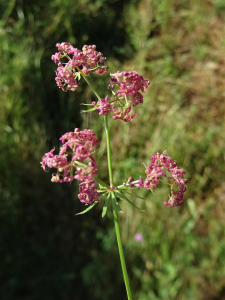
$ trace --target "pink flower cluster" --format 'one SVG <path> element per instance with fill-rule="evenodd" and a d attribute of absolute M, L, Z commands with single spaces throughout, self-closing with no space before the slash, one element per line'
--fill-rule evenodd
<path fill-rule="evenodd" d="M 146 92 L 150 82 L 148 79 L 145 79 L 134 71 L 124 72 L 119 72 L 118 70 L 118 72 L 114 74 L 110 74 L 111 78 L 111 81 L 109 87 L 116 88 L 117 88 L 117 93 L 119 97 L 125 98 L 126 96 L 130 96 L 130 100 L 133 106 L 134 107 L 139 104 L 143 104 L 143 96 L 139 93 L 140 89 L 144 94 Z"/>
<path fill-rule="evenodd" d="M 132 108 L 138 105 L 143 103 L 143 97 L 140 91 L 145 93 L 150 83 L 149 79 L 145 79 L 134 71 L 124 72 L 119 72 L 119 71 L 114 74 L 110 74 L 111 78 L 110 83 L 108 87 L 113 89 L 113 95 L 109 101 L 108 95 L 103 99 L 97 102 L 93 102 L 95 109 L 100 111 L 98 115 L 108 115 L 112 109 L 113 113 L 113 120 L 120 119 L 125 122 L 129 122 L 136 116 L 136 112 L 130 115 Z"/>
<path fill-rule="evenodd" d="M 100 111 L 99 114 L 100 115 L 108 115 L 111 111 L 111 107 L 109 102 L 108 101 L 108 95 L 104 98 L 106 99 L 102 99 L 97 102 L 97 105 L 96 104 L 96 102 L 92 102 L 92 105 L 97 107 L 95 107 L 95 109 Z"/>
<path fill-rule="evenodd" d="M 142 177 L 139 179 L 139 183 L 134 185 L 147 189 L 154 189 L 159 182 L 159 179 L 162 175 L 168 179 L 172 179 L 175 181 L 171 185 L 171 195 L 168 201 L 163 204 L 167 206 L 180 206 L 183 199 L 183 195 L 186 190 L 185 186 L 188 182 L 188 180 L 183 178 L 183 175 L 187 173 L 177 167 L 177 162 L 172 160 L 173 159 L 166 155 L 166 150 L 162 154 L 158 152 L 158 153 L 151 157 L 151 163 L 147 167 L 145 171 L 147 178 L 143 181 Z M 178 191 L 173 191 L 173 188 L 177 185 Z M 166 172 L 170 172 L 172 176 L 167 176 Z"/>
<path fill-rule="evenodd" d="M 57 43 L 56 45 L 59 51 L 53 55 L 52 54 L 52 59 L 58 66 L 56 73 L 56 83 L 63 91 L 68 90 L 75 91 L 78 87 L 77 77 L 79 80 L 80 73 L 87 75 L 91 72 L 95 74 L 100 75 L 104 74 L 108 70 L 108 66 L 105 65 L 105 58 L 103 57 L 101 52 L 96 52 L 96 45 L 89 46 L 87 45 L 83 46 L 82 51 L 75 48 L 68 43 Z M 61 60 L 64 57 L 68 59 L 68 63 L 62 63 Z"/>
<path fill-rule="evenodd" d="M 86 203 L 90 204 L 96 201 L 99 201 L 98 197 L 101 195 L 96 191 L 94 183 L 94 180 L 93 180 L 88 182 L 84 182 L 79 185 L 79 190 L 80 194 L 78 194 L 78 197 L 82 203 Z"/>
<path fill-rule="evenodd" d="M 63 145 L 60 150 L 59 155 L 53 155 L 54 149 L 44 155 L 42 159 L 42 167 L 46 172 L 46 166 L 57 169 L 57 173 L 52 175 L 52 182 L 70 182 L 74 180 L 78 180 L 82 182 L 79 187 L 80 194 L 78 196 L 81 202 L 90 204 L 94 201 L 98 201 L 98 197 L 100 194 L 96 191 L 93 178 L 98 172 L 96 162 L 92 155 L 93 148 L 99 144 L 99 142 L 95 134 L 90 130 L 85 129 L 81 132 L 77 127 L 74 132 L 70 132 L 63 135 L 60 139 Z M 80 163 L 87 159 L 89 160 L 87 164 Z"/>

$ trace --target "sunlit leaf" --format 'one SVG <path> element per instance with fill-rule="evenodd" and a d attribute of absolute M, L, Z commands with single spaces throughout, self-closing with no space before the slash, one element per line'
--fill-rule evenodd
<path fill-rule="evenodd" d="M 87 212 L 93 208 L 98 202 L 99 201 L 97 201 L 93 202 L 89 207 L 88 205 L 88 208 L 81 212 L 74 215 L 78 215 L 83 214 Z"/>
<path fill-rule="evenodd" d="M 155 194 L 154 192 L 153 189 L 150 189 L 150 191 L 151 191 L 154 196 Z"/>
<path fill-rule="evenodd" d="M 108 204 L 108 202 L 110 198 L 111 194 L 109 193 L 105 201 L 105 202 L 102 213 L 102 218 L 106 215 Z"/>
<path fill-rule="evenodd" d="M 112 201 L 114 209 L 118 211 L 119 212 L 123 213 L 121 208 L 118 203 L 114 194 L 112 192 Z"/>
<path fill-rule="evenodd" d="M 130 195 L 136 197 L 140 199 L 144 200 L 146 199 L 142 197 L 134 194 L 126 190 L 123 192 L 125 192 Z"/>
<path fill-rule="evenodd" d="M 106 195 L 108 192 L 101 191 L 105 193 L 103 194 L 98 198 L 101 199 L 103 198 L 106 197 Z"/>
<path fill-rule="evenodd" d="M 122 195 L 122 199 L 126 200 L 128 202 L 137 209 L 143 212 L 145 212 L 145 210 L 142 210 L 139 208 L 131 201 L 123 194 L 120 195 Z M 135 194 L 134 196 L 136 197 Z"/>
<path fill-rule="evenodd" d="M 85 110 L 80 111 L 82 112 L 90 112 L 95 111 L 95 108 L 91 108 L 93 109 Z"/>
<path fill-rule="evenodd" d="M 95 175 L 94 177 L 95 181 L 102 186 L 106 187 L 107 189 L 111 188 L 97 177 Z"/>
<path fill-rule="evenodd" d="M 107 189 L 107 187 L 103 186 L 100 184 L 99 183 L 99 188 L 102 189 Z"/>

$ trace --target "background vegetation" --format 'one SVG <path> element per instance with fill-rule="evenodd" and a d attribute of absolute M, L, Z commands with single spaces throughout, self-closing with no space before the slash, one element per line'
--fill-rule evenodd
<path fill-rule="evenodd" d="M 147 201 L 132 199 L 137 205 L 147 209 L 143 214 L 121 203 L 124 212 L 120 218 L 128 268 L 134 299 L 141 300 L 175 299 L 180 300 L 193 299 L 216 300 L 225 299 L 225 242 L 224 238 L 225 212 L 224 156 L 225 138 L 225 88 L 225 6 L 223 0 L 170 0 L 127 0 L 123 1 L 109 0 L 68 0 L 0 1 L 0 42 L 1 65 L 0 87 L 1 91 L 0 106 L 0 255 L 1 259 L 0 286 L 0 296 L 2 300 L 79 299 L 126 299 L 111 214 L 101 219 L 101 205 L 84 216 L 74 217 L 75 213 L 83 210 L 83 205 L 77 200 L 77 184 L 54 184 L 50 182 L 50 174 L 42 172 L 39 163 L 44 153 L 55 147 L 59 147 L 58 140 L 62 134 L 75 128 L 93 128 L 102 142 L 96 155 L 101 179 L 107 180 L 106 147 L 101 119 L 96 114 L 80 115 L 80 103 L 93 101 L 94 97 L 83 83 L 75 93 L 64 93 L 56 87 L 54 80 L 55 65 L 49 57 L 56 52 L 55 43 L 66 41 L 81 49 L 84 44 L 94 44 L 107 58 L 111 73 L 120 70 L 135 70 L 151 80 L 151 87 L 145 96 L 144 105 L 138 108 L 138 116 L 129 124 L 110 121 L 115 179 L 118 184 L 130 175 L 137 179 L 154 153 L 165 150 L 186 170 L 189 183 L 182 208 L 168 209 L 162 205 L 169 193 L 165 185 L 161 185 L 154 195 L 144 192 Z M 100 79 L 96 76 L 92 81 L 103 97 L 106 93 L 109 75 L 105 74 Z M 133 239 L 136 232 L 142 233 L 145 239 L 139 244 Z"/>

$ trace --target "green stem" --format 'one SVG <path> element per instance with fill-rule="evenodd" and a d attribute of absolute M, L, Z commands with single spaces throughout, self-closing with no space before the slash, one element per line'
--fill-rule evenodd
<path fill-rule="evenodd" d="M 122 245 L 122 243 L 120 231 L 118 220 L 117 212 L 113 205 L 113 211 L 115 227 L 117 239 L 118 246 L 120 258 L 122 269 L 123 275 L 127 293 L 128 299 L 128 300 L 132 300 L 131 292 L 129 282 L 126 266 L 123 250 Z M 110 183 L 110 187 L 112 188 L 114 187 L 113 182 L 112 166 L 111 159 L 111 155 L 110 140 L 108 124 L 106 115 L 105 117 L 104 115 L 104 122 L 106 134 L 107 142 L 107 149 L 108 163 L 109 175 Z"/>
<path fill-rule="evenodd" d="M 111 160 L 111 154 L 110 141 L 109 130 L 108 125 L 107 118 L 108 117 L 104 116 L 104 122 L 106 135 L 107 143 L 107 149 L 108 165 L 109 175 L 110 185 L 111 189 L 114 185 L 113 184 L 113 182 L 112 165 Z"/>
<path fill-rule="evenodd" d="M 120 230 L 118 220 L 117 212 L 113 206 L 113 211 L 115 227 L 117 239 L 119 252 L 121 263 L 123 274 L 124 279 L 127 293 L 128 299 L 128 300 L 132 300 L 132 297 L 129 282 L 126 266 L 123 250 L 122 245 Z"/>
<path fill-rule="evenodd" d="M 83 75 L 83 77 L 91 89 L 94 93 L 98 99 L 99 100 L 101 100 L 100 96 L 98 94 L 92 86 L 90 82 L 87 78 L 87 77 Z"/>

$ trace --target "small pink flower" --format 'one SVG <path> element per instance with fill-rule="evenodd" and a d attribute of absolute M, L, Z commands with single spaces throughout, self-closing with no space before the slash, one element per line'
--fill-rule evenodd
<path fill-rule="evenodd" d="M 74 132 L 70 132 L 63 135 L 60 139 L 62 141 L 63 145 L 63 146 L 60 151 L 60 155 L 67 151 L 68 148 L 70 148 L 74 151 L 72 153 L 73 155 L 72 161 L 78 160 L 82 162 L 84 160 L 90 156 L 92 151 L 93 151 L 93 148 L 99 144 L 99 142 L 96 136 L 93 132 L 94 131 L 84 129 L 83 131 L 80 131 L 77 127 Z"/>
<path fill-rule="evenodd" d="M 68 154 L 58 155 L 53 155 L 53 153 L 55 149 L 52 149 L 52 150 L 44 155 L 42 159 L 42 166 L 44 170 L 46 170 L 45 168 L 46 164 L 49 168 L 61 168 L 67 165 L 68 164 L 67 155 Z"/>
<path fill-rule="evenodd" d="M 84 167 L 80 166 L 77 166 L 76 171 L 76 176 L 75 174 L 74 179 L 76 179 L 80 181 L 86 181 L 91 179 L 92 178 L 98 173 L 97 166 L 95 159 L 90 155 L 89 157 L 91 161 Z"/>
<path fill-rule="evenodd" d="M 141 233 L 137 233 L 134 235 L 134 239 L 138 242 L 141 242 L 143 239 L 143 235 Z"/>
<path fill-rule="evenodd" d="M 104 98 L 106 99 L 102 99 L 97 102 L 97 107 L 96 105 L 95 109 L 100 111 L 99 114 L 100 115 L 108 115 L 111 111 L 111 107 L 109 102 L 108 101 L 108 95 Z M 94 107 L 96 104 L 96 102 L 93 102 Z"/>
<path fill-rule="evenodd" d="M 128 107 L 122 110 L 123 109 L 117 109 L 117 111 L 115 107 L 112 107 L 113 113 L 113 118 L 114 120 L 119 119 L 123 120 L 124 122 L 128 122 L 132 120 L 136 115 L 136 112 L 130 116 L 129 114 L 131 110 L 131 107 Z"/>
<path fill-rule="evenodd" d="M 101 195 L 96 191 L 94 184 L 94 183 L 90 185 L 90 183 L 84 182 L 79 185 L 79 190 L 80 194 L 78 194 L 78 197 L 82 203 L 86 203 L 90 204 L 96 201 L 99 201 L 98 197 Z"/>
<path fill-rule="evenodd" d="M 74 91 L 78 88 L 78 84 L 74 74 L 71 70 L 71 68 L 68 63 L 65 67 L 58 67 L 56 74 L 56 78 L 55 79 L 58 86 L 64 91 L 65 91 L 65 87 L 68 90 Z"/>
<path fill-rule="evenodd" d="M 140 75 L 133 71 L 125 72 L 119 72 L 114 74 L 110 74 L 111 78 L 110 85 L 109 83 L 108 88 L 113 88 L 113 95 L 110 101 L 110 105 L 112 106 L 113 114 L 113 119 L 120 119 L 126 122 L 131 121 L 136 115 L 136 113 L 129 115 L 131 108 L 136 106 L 139 104 L 143 104 L 143 97 L 140 91 L 145 93 L 150 83 L 149 79 L 145 79 Z"/>

